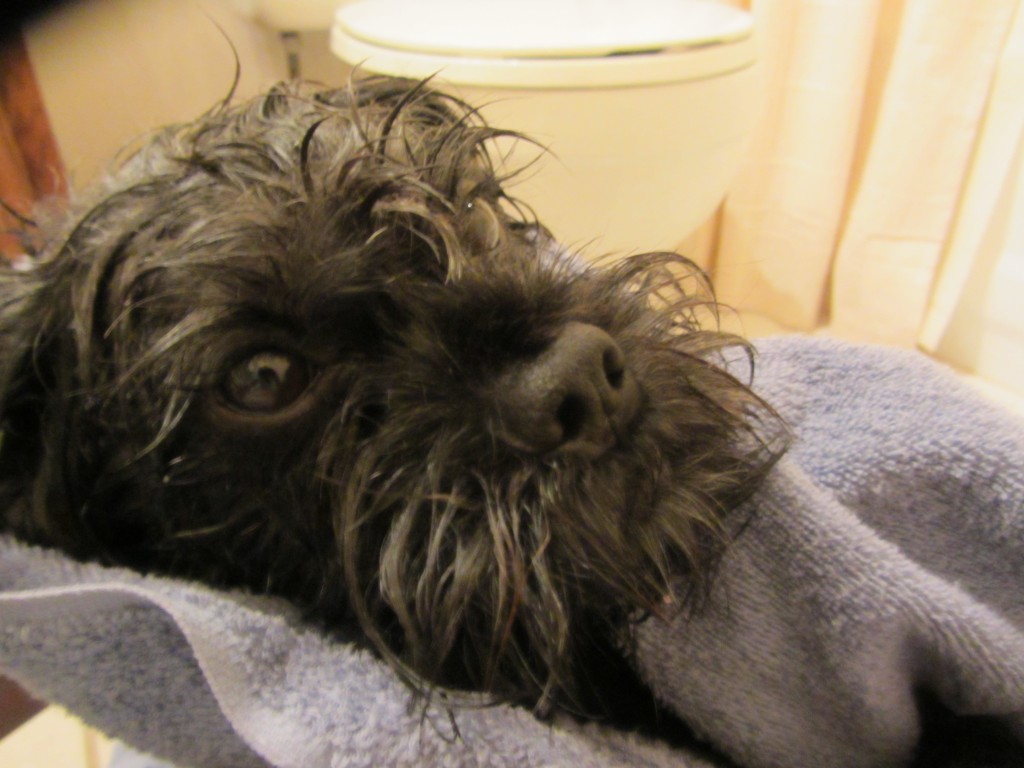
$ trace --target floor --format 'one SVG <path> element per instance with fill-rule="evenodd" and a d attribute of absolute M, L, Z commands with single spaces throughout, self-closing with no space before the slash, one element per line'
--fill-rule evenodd
<path fill-rule="evenodd" d="M 57 707 L 51 706 L 8 736 L 0 742 L 0 768 L 103 768 L 109 762 L 112 745 L 104 736 L 86 727 L 79 721 Z"/>

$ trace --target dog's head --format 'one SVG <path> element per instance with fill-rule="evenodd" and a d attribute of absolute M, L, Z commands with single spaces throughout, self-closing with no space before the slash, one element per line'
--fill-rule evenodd
<path fill-rule="evenodd" d="M 573 658 L 595 634 L 625 640 L 630 622 L 681 600 L 700 583 L 725 538 L 728 511 L 750 495 L 777 455 L 771 410 L 719 364 L 722 349 L 744 343 L 696 322 L 701 308 L 714 306 L 698 272 L 680 257 L 648 253 L 596 270 L 559 253 L 547 233 L 506 196 L 485 149 L 495 132 L 457 101 L 408 83 L 375 78 L 339 92 L 281 86 L 260 99 L 161 133 L 124 165 L 93 198 L 36 235 L 34 266 L 2 275 L 0 512 L 17 535 L 82 557 L 283 595 L 332 628 L 353 627 L 411 680 L 484 690 L 518 702 L 571 697 L 577 684 Z"/>

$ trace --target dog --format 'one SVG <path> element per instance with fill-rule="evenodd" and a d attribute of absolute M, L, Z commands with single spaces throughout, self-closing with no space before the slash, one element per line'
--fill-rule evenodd
<path fill-rule="evenodd" d="M 334 91 L 287 83 L 239 106 L 225 102 L 194 122 L 161 130 L 80 202 L 26 231 L 27 268 L 3 270 L 0 315 L 0 517 L 4 529 L 29 543 L 58 548 L 76 558 L 284 597 L 316 625 L 367 645 L 418 691 L 477 692 L 548 715 L 557 710 L 603 719 L 621 700 L 636 622 L 692 607 L 709 584 L 717 557 L 743 524 L 742 503 L 749 499 L 785 448 L 777 415 L 724 364 L 728 349 L 753 356 L 749 343 L 714 327 L 714 297 L 702 272 L 680 255 L 650 252 L 593 267 L 565 250 L 524 205 L 505 192 L 514 180 L 495 159 L 494 142 L 518 137 L 486 124 L 471 107 L 422 83 L 371 76 Z"/>

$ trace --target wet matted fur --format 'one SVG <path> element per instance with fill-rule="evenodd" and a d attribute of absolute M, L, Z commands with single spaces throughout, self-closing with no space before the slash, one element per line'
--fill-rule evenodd
<path fill-rule="evenodd" d="M 30 267 L 2 272 L 0 506 L 4 527 L 27 541 L 58 547 L 76 557 L 284 596 L 323 627 L 361 638 L 419 690 L 438 686 L 491 693 L 493 699 L 599 715 L 611 657 L 628 656 L 632 625 L 647 616 L 682 609 L 703 588 L 715 558 L 741 523 L 728 514 L 753 492 L 782 450 L 782 431 L 771 409 L 721 365 L 723 349 L 751 352 L 743 340 L 700 325 L 698 315 L 715 304 L 699 270 L 673 254 L 643 254 L 595 268 L 560 254 L 543 228 L 506 195 L 486 148 L 500 132 L 484 124 L 467 106 L 418 84 L 373 77 L 338 91 L 292 84 L 157 134 L 85 201 L 30 234 Z M 597 349 L 599 386 L 628 403 L 605 417 L 559 382 L 538 390 L 550 370 L 580 368 L 573 357 Z"/>

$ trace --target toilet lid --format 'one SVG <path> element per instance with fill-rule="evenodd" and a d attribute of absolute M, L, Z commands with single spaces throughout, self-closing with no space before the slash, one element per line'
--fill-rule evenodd
<path fill-rule="evenodd" d="M 422 78 L 440 72 L 443 78 L 459 82 L 530 87 L 617 85 L 707 77 L 751 65 L 755 57 L 750 14 L 710 0 L 521 0 L 361 0 L 339 8 L 332 33 L 332 50 L 347 61 L 377 72 Z"/>

